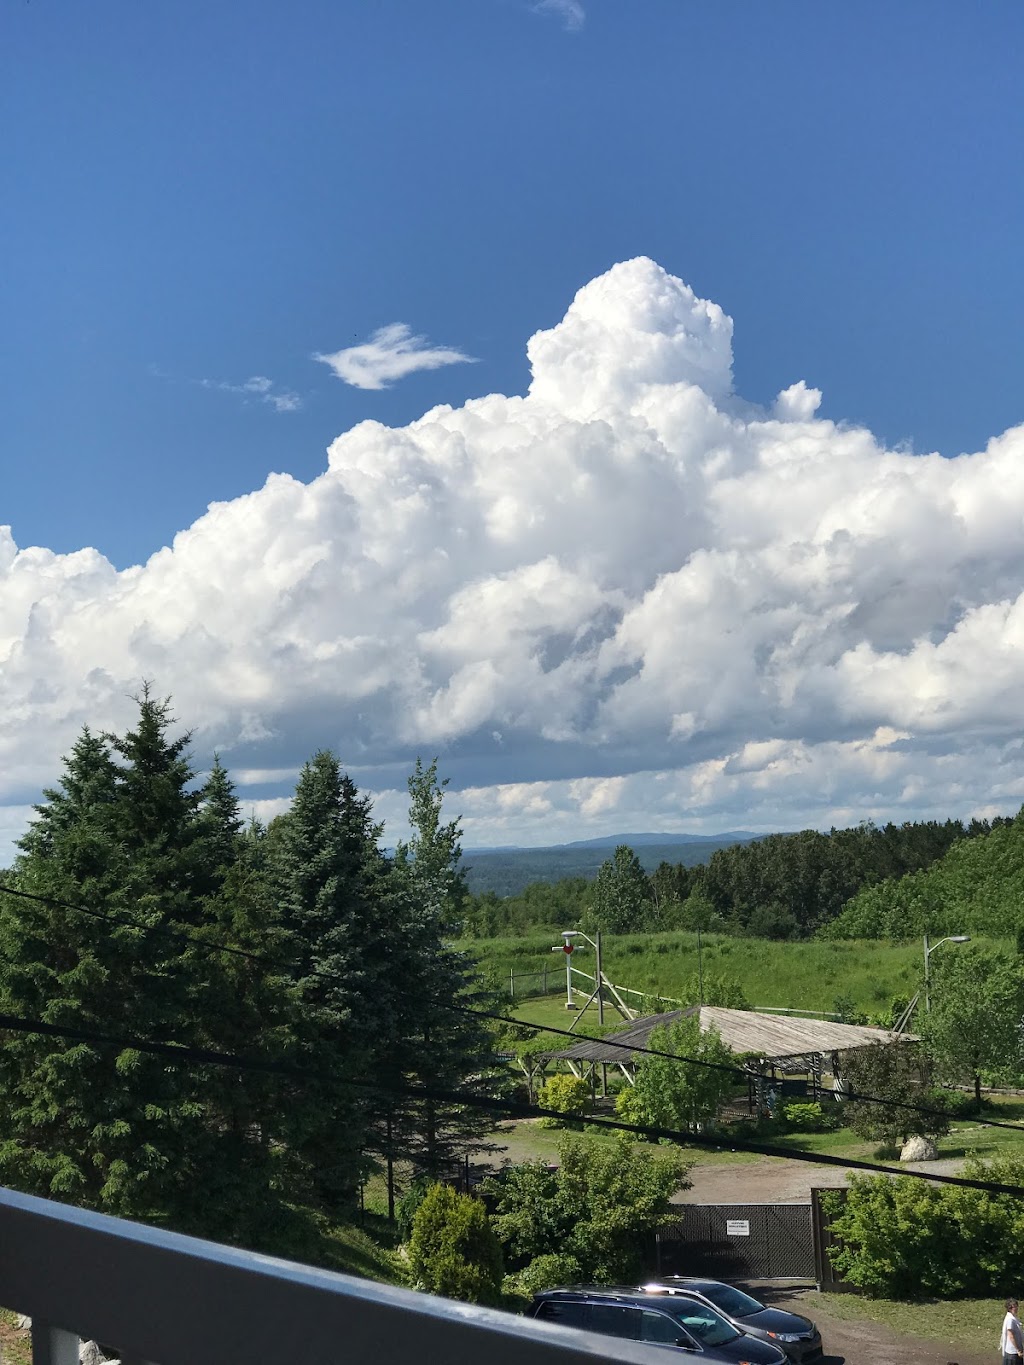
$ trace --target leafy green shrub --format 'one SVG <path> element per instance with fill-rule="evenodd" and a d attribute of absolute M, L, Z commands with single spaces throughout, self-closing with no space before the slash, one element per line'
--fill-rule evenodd
<path fill-rule="evenodd" d="M 431 1185 L 430 1178 L 422 1175 L 414 1178 L 395 1206 L 395 1216 L 399 1237 L 402 1242 L 407 1242 L 411 1236 L 414 1218 Z"/>
<path fill-rule="evenodd" d="M 505 1295 L 528 1298 L 541 1290 L 580 1282 L 584 1277 L 580 1263 L 573 1255 L 566 1253 L 550 1253 L 536 1257 L 526 1268 L 505 1277 L 502 1288 Z"/>
<path fill-rule="evenodd" d="M 503 1270 L 501 1249 L 481 1201 L 442 1184 L 434 1184 L 427 1191 L 414 1216 L 408 1250 L 410 1271 L 416 1286 L 445 1297 L 474 1303 L 495 1304 L 500 1301 Z"/>
<path fill-rule="evenodd" d="M 588 1082 L 574 1075 L 567 1073 L 552 1075 L 538 1090 L 538 1104 L 543 1108 L 550 1109 L 569 1118 L 582 1116 L 588 1112 L 592 1105 L 592 1096 Z M 561 1127 L 561 1120 L 549 1117 L 540 1119 L 541 1126 L 550 1127 Z"/>
<path fill-rule="evenodd" d="M 669 1200 L 678 1189 L 687 1187 L 687 1166 L 677 1152 L 656 1155 L 620 1135 L 612 1145 L 566 1134 L 559 1143 L 560 1164 L 555 1170 L 538 1161 L 509 1166 L 485 1183 L 485 1192 L 494 1202 L 493 1224 L 508 1262 L 515 1270 L 526 1269 L 538 1258 L 553 1255 L 574 1257 L 579 1266 L 569 1278 L 610 1283 L 629 1281 L 642 1270 L 644 1248 L 651 1232 L 678 1217 Z"/>
<path fill-rule="evenodd" d="M 833 1104 L 831 1108 L 825 1108 L 818 1102 L 794 1102 L 783 1103 L 781 1111 L 781 1119 L 784 1127 L 792 1131 L 814 1133 L 832 1131 L 840 1125 L 841 1115 L 837 1112 L 838 1106 Z"/>
<path fill-rule="evenodd" d="M 615 1110 L 617 1117 L 626 1123 L 642 1126 L 647 1123 L 647 1116 L 646 1107 L 642 1097 L 637 1095 L 634 1087 L 626 1085 L 617 1095 L 615 1099 Z"/>
<path fill-rule="evenodd" d="M 1024 1232 L 1024 1200 L 979 1190 L 950 1187 L 935 1188 L 909 1177 L 851 1176 L 845 1203 L 841 1190 L 821 1195 L 837 1241 L 828 1253 L 836 1269 L 870 1296 L 913 1299 L 997 1295 L 1012 1292 L 1019 1275 L 1019 1249 Z M 1024 1178 L 1024 1162 L 1005 1159 L 988 1164 L 969 1160 L 964 1173 L 974 1178 L 1019 1186 Z"/>
<path fill-rule="evenodd" d="M 923 1103 L 930 1107 L 942 1110 L 950 1119 L 962 1119 L 976 1115 L 978 1110 L 974 1095 L 968 1092 L 935 1088 L 926 1092 Z"/>

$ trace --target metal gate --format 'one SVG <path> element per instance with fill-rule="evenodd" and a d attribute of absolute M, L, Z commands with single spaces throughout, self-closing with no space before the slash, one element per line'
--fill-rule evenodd
<path fill-rule="evenodd" d="M 790 1204 L 682 1205 L 680 1223 L 660 1230 L 656 1244 L 657 1273 L 679 1274 L 729 1280 L 739 1278 L 817 1279 L 812 1204 Z"/>

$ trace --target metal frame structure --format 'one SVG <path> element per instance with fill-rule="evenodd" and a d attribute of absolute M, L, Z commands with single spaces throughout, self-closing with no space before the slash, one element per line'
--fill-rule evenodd
<path fill-rule="evenodd" d="M 595 1365 L 598 1360 L 653 1365 L 663 1360 L 661 1349 L 564 1328 L 252 1253 L 0 1189 L 0 1304 L 32 1318 L 33 1365 L 78 1365 L 80 1338 L 108 1343 L 121 1351 L 122 1365 L 223 1365 L 259 1360 L 264 1365 L 352 1365 L 372 1361 L 376 1365 L 454 1365 L 465 1360 L 485 1359 L 489 1365 Z"/>

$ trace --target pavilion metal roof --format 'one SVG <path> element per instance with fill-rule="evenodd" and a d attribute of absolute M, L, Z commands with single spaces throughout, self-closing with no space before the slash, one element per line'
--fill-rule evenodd
<path fill-rule="evenodd" d="M 914 1041 L 913 1036 L 879 1028 L 844 1024 L 829 1020 L 785 1016 L 712 1006 L 690 1007 L 639 1019 L 622 1029 L 601 1039 L 582 1038 L 571 1047 L 546 1054 L 551 1060 L 564 1060 L 627 1063 L 635 1057 L 632 1048 L 648 1046 L 652 1031 L 699 1012 L 701 1032 L 716 1028 L 726 1046 L 736 1053 L 757 1053 L 770 1061 L 821 1053 L 841 1052 L 895 1040 Z"/>

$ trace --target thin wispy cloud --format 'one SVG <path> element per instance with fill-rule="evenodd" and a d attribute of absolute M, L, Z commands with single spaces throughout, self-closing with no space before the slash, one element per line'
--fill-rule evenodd
<path fill-rule="evenodd" d="M 272 407 L 278 413 L 298 411 L 302 406 L 302 398 L 292 390 L 276 388 L 272 380 L 264 376 L 256 375 L 240 384 L 204 379 L 194 381 L 204 388 L 240 395 L 247 398 L 253 398 Z"/>
<path fill-rule="evenodd" d="M 550 15 L 560 21 L 565 29 L 570 32 L 579 31 L 585 23 L 585 11 L 581 0 L 537 0 L 533 7 L 536 12 Z"/>
<path fill-rule="evenodd" d="M 377 329 L 366 342 L 330 354 L 314 353 L 314 359 L 329 366 L 336 376 L 347 384 L 365 390 L 382 390 L 398 380 L 419 371 L 435 369 L 454 364 L 476 362 L 474 358 L 453 347 L 431 345 L 425 337 L 414 335 L 407 324 L 397 322 Z"/>
<path fill-rule="evenodd" d="M 149 365 L 149 372 L 153 377 L 172 384 L 187 384 L 214 391 L 237 395 L 248 401 L 254 400 L 270 407 L 277 413 L 286 413 L 300 410 L 304 404 L 301 396 L 293 391 L 277 387 L 270 378 L 260 375 L 252 376 L 240 384 L 208 378 L 181 377 L 167 372 L 156 365 Z"/>

